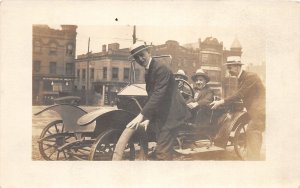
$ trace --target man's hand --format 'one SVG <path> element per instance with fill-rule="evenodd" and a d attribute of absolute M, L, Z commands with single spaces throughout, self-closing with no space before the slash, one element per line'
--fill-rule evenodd
<path fill-rule="evenodd" d="M 146 120 L 142 122 L 141 121 L 140 126 L 143 126 L 145 129 L 146 132 L 150 121 L 148 120 Z"/>
<path fill-rule="evenodd" d="M 137 129 L 140 124 L 142 121 L 144 117 L 141 113 L 139 115 L 135 117 L 132 121 L 128 123 L 126 127 L 129 128 L 133 129 Z"/>
<path fill-rule="evenodd" d="M 198 103 L 196 102 L 191 102 L 186 105 L 191 109 L 196 108 L 194 107 L 198 106 Z"/>
<path fill-rule="evenodd" d="M 224 104 L 224 100 L 223 99 L 218 101 L 212 101 L 214 102 L 210 103 L 211 109 L 215 109 Z"/>

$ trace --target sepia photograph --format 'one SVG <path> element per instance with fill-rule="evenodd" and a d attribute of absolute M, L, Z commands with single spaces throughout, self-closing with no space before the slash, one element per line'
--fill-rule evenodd
<path fill-rule="evenodd" d="M 228 1 L 129 1 L 32 1 L 25 2 L 2 0 L 0 4 L 1 91 L 0 164 L 0 188 L 13 187 L 168 187 L 299 187 L 300 168 L 299 163 L 299 109 L 298 100 L 300 85 L 299 42 L 300 38 L 299 1 L 268 1 L 264 2 Z"/>
<path fill-rule="evenodd" d="M 263 140 L 262 136 L 265 124 L 265 34 L 262 28 L 253 28 L 252 32 L 235 32 L 231 29 L 219 28 L 223 33 L 216 31 L 218 28 L 193 27 L 121 26 L 88 26 L 66 25 L 50 26 L 46 24 L 33 25 L 32 90 L 33 119 L 32 160 L 41 160 L 147 160 L 264 160 L 265 147 L 261 150 Z M 167 70 L 163 74 L 150 69 L 152 59 Z M 233 40 L 226 47 L 222 40 L 212 36 L 197 36 L 196 33 L 210 33 L 215 33 L 227 41 Z M 130 127 L 129 123 L 139 114 L 144 116 L 141 121 Z M 251 132 L 245 133 L 249 125 L 257 132 L 253 135 L 255 142 L 251 144 Z M 255 29 L 263 31 L 254 37 L 256 41 L 250 41 L 248 37 L 254 34 Z M 148 56 L 139 61 L 139 56 L 146 51 Z M 171 131 L 161 136 L 165 126 Z M 152 78 L 147 78 L 147 71 L 153 71 Z M 160 150 L 160 142 L 168 144 Z M 238 36 L 246 43 L 244 49 Z M 122 149 L 116 150 L 117 145 L 124 145 Z M 149 121 L 149 129 L 143 124 Z M 171 111 L 180 108 L 183 112 Z M 220 104 L 224 99 L 227 104 Z M 186 44 L 178 43 L 185 40 Z"/>

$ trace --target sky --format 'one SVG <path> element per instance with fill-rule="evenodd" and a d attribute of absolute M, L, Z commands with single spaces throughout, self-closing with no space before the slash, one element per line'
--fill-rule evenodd
<path fill-rule="evenodd" d="M 261 64 L 265 59 L 265 35 L 263 30 L 260 26 L 241 27 L 237 30 L 229 27 L 220 27 L 192 26 L 144 26 L 136 25 L 136 35 L 138 39 L 156 45 L 164 44 L 168 40 L 177 40 L 181 46 L 188 43 L 197 43 L 198 39 L 202 41 L 207 37 L 212 37 L 217 38 L 219 42 L 222 41 L 225 48 L 229 50 L 235 38 L 239 40 L 242 46 L 242 59 L 245 64 Z M 103 26 L 99 25 L 99 26 L 78 25 L 77 32 L 77 38 L 76 55 L 87 53 L 88 47 L 88 39 L 90 36 L 90 51 L 95 52 L 100 52 L 102 49 L 102 45 L 116 42 L 120 44 L 120 48 L 126 48 L 132 46 L 132 41 L 133 25 Z M 58 28 L 60 26 L 50 26 Z"/>
<path fill-rule="evenodd" d="M 103 44 L 118 42 L 121 48 L 131 47 L 133 26 L 136 25 L 136 34 L 138 39 L 146 41 L 155 45 L 163 44 L 168 40 L 176 40 L 182 45 L 189 43 L 196 43 L 200 37 L 202 41 L 207 37 L 213 37 L 223 42 L 223 46 L 228 50 L 236 37 L 242 45 L 242 61 L 246 64 L 260 64 L 266 60 L 266 36 L 270 34 L 266 32 L 268 25 L 273 24 L 270 21 L 274 14 L 277 15 L 277 11 L 267 11 L 271 4 L 231 1 L 213 2 L 201 1 L 203 2 L 190 1 L 186 3 L 175 1 L 173 3 L 158 1 L 149 3 L 144 1 L 137 4 L 128 3 L 121 4 L 118 2 L 104 5 L 107 7 L 99 12 L 101 6 L 86 7 L 82 6 L 77 20 L 70 23 L 77 25 L 77 46 L 76 55 L 87 53 L 88 43 L 88 39 L 90 36 L 90 50 L 94 52 L 101 52 Z M 114 21 L 116 17 L 119 21 Z M 150 12 L 146 15 L 144 12 Z M 58 22 L 56 25 L 62 24 Z"/>

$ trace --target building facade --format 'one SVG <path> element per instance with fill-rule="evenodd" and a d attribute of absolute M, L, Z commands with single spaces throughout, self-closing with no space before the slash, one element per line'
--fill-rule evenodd
<path fill-rule="evenodd" d="M 76 90 L 83 98 L 87 97 L 87 104 L 104 105 L 108 105 L 115 104 L 116 100 L 117 93 L 124 87 L 129 84 L 131 79 L 133 75 L 130 70 L 131 70 L 131 64 L 128 59 L 129 53 L 129 48 L 119 49 L 120 45 L 116 43 L 106 45 L 102 45 L 102 51 L 97 53 L 84 54 L 77 56 L 75 68 L 76 75 L 75 86 Z M 144 69 L 136 63 L 135 68 L 135 83 L 144 83 Z M 89 74 L 89 78 L 87 77 Z"/>
<path fill-rule="evenodd" d="M 181 46 L 177 41 L 171 40 L 166 41 L 166 43 L 161 45 L 157 45 L 153 47 L 152 52 L 153 55 L 164 55 L 168 54 L 172 56 L 171 68 L 174 73 L 181 69 L 185 72 L 189 79 L 188 81 L 192 84 L 191 77 L 195 73 L 197 69 L 201 68 L 209 74 L 210 80 L 208 84 L 214 91 L 215 95 L 220 97 L 224 97 L 229 95 L 234 92 L 237 86 L 237 82 L 236 78 L 229 76 L 224 65 L 226 62 L 228 56 L 241 56 L 242 52 L 242 48 L 237 38 L 232 43 L 230 50 L 224 49 L 223 43 L 212 37 L 207 37 L 202 42 L 200 38 L 197 43 L 193 43 L 187 44 Z"/>
<path fill-rule="evenodd" d="M 71 95 L 74 85 L 75 73 L 74 69 L 75 61 L 77 26 L 75 25 L 62 25 L 60 30 L 53 29 L 46 25 L 33 25 L 32 46 L 33 46 L 32 53 L 33 66 L 32 69 L 32 101 L 33 105 L 39 105 L 43 104 L 45 105 L 53 103 L 53 99 L 59 96 Z"/>
<path fill-rule="evenodd" d="M 116 43 L 106 45 L 102 45 L 102 50 L 101 52 L 78 55 L 76 60 L 75 69 L 75 74 L 76 78 L 74 84 L 76 94 L 86 99 L 87 104 L 107 105 L 114 104 L 118 92 L 132 81 L 131 64 L 128 59 L 130 52 L 129 48 L 120 49 L 120 45 Z M 189 78 L 189 82 L 192 83 L 191 76 L 200 68 L 204 69 L 208 74 L 210 78 L 210 82 L 208 83 L 215 92 L 215 96 L 224 97 L 229 95 L 237 88 L 237 82 L 236 78 L 228 76 L 225 65 L 227 56 L 236 55 L 241 56 L 241 47 L 237 39 L 233 43 L 230 50 L 224 50 L 223 43 L 212 37 L 207 37 L 204 41 L 198 40 L 198 48 L 195 48 L 195 45 L 181 46 L 177 41 L 171 40 L 166 41 L 165 44 L 155 45 L 150 49 L 153 56 L 166 55 L 172 55 L 172 61 L 161 61 L 168 65 L 174 73 L 180 69 L 184 70 Z M 144 83 L 144 69 L 135 63 L 135 83 Z"/>

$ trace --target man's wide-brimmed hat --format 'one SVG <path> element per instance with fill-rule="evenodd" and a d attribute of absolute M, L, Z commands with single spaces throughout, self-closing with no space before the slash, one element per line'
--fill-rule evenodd
<path fill-rule="evenodd" d="M 199 76 L 203 76 L 206 80 L 208 83 L 210 80 L 210 79 L 207 73 L 202 69 L 198 69 L 194 75 L 191 76 L 193 77 L 191 77 L 194 82 L 196 82 L 196 78 Z"/>
<path fill-rule="evenodd" d="M 227 57 L 227 63 L 226 61 L 225 65 L 243 65 L 243 63 L 241 63 L 241 57 L 239 56 L 231 56 Z"/>
<path fill-rule="evenodd" d="M 130 54 L 132 54 L 128 57 L 130 58 L 134 56 L 140 52 L 149 48 L 153 46 L 149 45 L 146 45 L 146 43 L 142 42 L 136 42 L 135 45 L 134 43 L 130 49 Z"/>
<path fill-rule="evenodd" d="M 173 75 L 178 76 L 182 76 L 186 81 L 188 78 L 185 73 L 182 69 L 180 69 Z"/>

